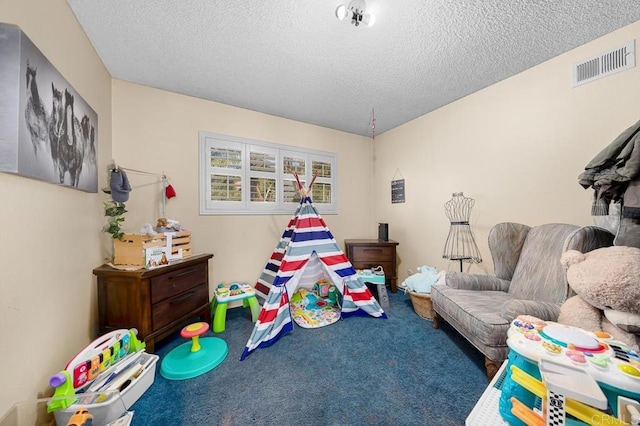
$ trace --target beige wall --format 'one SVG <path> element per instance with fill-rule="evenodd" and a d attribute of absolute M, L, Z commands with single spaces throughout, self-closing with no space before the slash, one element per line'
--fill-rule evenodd
<path fill-rule="evenodd" d="M 370 139 L 123 82 L 112 81 L 64 0 L 0 0 L 0 21 L 18 25 L 99 115 L 99 185 L 105 186 L 106 166 L 114 158 L 121 166 L 154 173 L 165 173 L 179 196 L 167 202 L 167 216 L 177 219 L 193 231 L 195 252 L 213 252 L 211 283 L 255 280 L 279 238 L 289 216 L 200 216 L 198 206 L 198 131 L 204 131 L 337 152 L 339 179 L 339 214 L 324 217 L 340 243 L 346 238 L 376 237 L 376 222 L 390 222 L 390 237 L 399 241 L 401 278 L 407 269 L 425 263 L 443 268 L 450 266 L 440 258 L 449 225 L 442 207 L 456 190 L 476 199 L 472 223 L 479 244 L 490 267 L 485 241 L 489 227 L 503 219 L 533 224 L 556 221 L 589 224 L 590 193 L 577 185 L 577 175 L 589 160 L 623 130 L 638 119 L 638 68 L 572 90 L 570 86 L 570 64 L 639 36 L 640 24 L 635 24 L 377 137 L 374 144 Z M 93 338 L 96 331 L 95 280 L 90 271 L 111 253 L 108 235 L 98 232 L 105 222 L 102 206 L 106 194 L 90 194 L 0 172 L 1 220 L 5 249 L 0 259 L 0 343 L 0 364 L 3 376 L 0 388 L 0 415 L 16 402 L 33 399 L 50 392 L 47 379 Z M 160 213 L 160 183 L 156 178 L 130 174 L 133 188 L 124 229 L 135 232 L 146 222 L 154 222 Z M 407 203 L 391 205 L 389 185 L 394 176 L 407 179 Z"/>
<path fill-rule="evenodd" d="M 0 391 L 0 416 L 18 401 L 35 399 L 44 392 L 49 392 L 48 378 L 63 367 L 70 358 L 92 339 L 97 317 L 92 269 L 100 264 L 99 231 L 102 225 L 102 206 L 98 195 L 8 174 L 0 173 L 0 191 L 3 252 L 0 256 L 0 366 L 2 373 Z M 104 168 L 104 158 L 111 156 L 111 78 L 64 0 L 41 1 L 33 0 L 0 0 L 0 22 L 18 25 L 61 74 L 98 114 L 98 157 L 100 169 Z"/>
<path fill-rule="evenodd" d="M 338 154 L 339 214 L 324 217 L 337 240 L 375 236 L 372 209 L 366 208 L 372 188 L 372 143 L 371 139 L 118 81 L 112 80 L 63 0 L 50 2 L 0 0 L 0 21 L 19 25 L 23 30 L 99 115 L 99 187 L 106 187 L 107 166 L 113 158 L 120 166 L 152 173 L 166 174 L 179 195 L 167 202 L 166 216 L 180 220 L 193 234 L 194 252 L 212 252 L 211 285 L 223 281 L 255 281 L 283 231 L 290 216 L 200 216 L 198 204 L 198 131 L 206 131 L 334 152 Z M 11 248 L 0 257 L 3 274 L 0 304 L 0 364 L 3 368 L 3 385 L 0 389 L 0 416 L 17 402 L 49 395 L 48 379 L 95 336 L 97 323 L 95 279 L 90 271 L 112 254 L 110 236 L 99 231 L 105 223 L 102 203 L 109 198 L 105 193 L 90 194 L 7 174 L 0 174 L 0 194 L 9 208 L 2 209 L 0 216 L 5 227 L 3 240 L 12 242 Z M 147 222 L 154 224 L 161 212 L 161 184 L 158 178 L 128 173 L 133 188 L 127 207 L 125 231 L 136 232 Z M 6 368 L 27 363 L 29 368 Z"/>
<path fill-rule="evenodd" d="M 375 141 L 375 178 L 374 182 L 375 222 L 390 222 L 390 237 L 399 241 L 400 277 L 406 279 L 407 269 L 426 264 L 442 269 L 457 269 L 459 264 L 442 259 L 442 252 L 449 230 L 449 224 L 443 206 L 455 192 L 463 191 L 466 196 L 475 199 L 471 224 L 484 259 L 483 268 L 472 267 L 471 271 L 482 273 L 483 269 L 492 270 L 492 263 L 487 246 L 488 230 L 500 221 L 515 221 L 530 225 L 557 222 L 591 225 L 590 207 L 592 192 L 579 186 L 577 178 L 587 163 L 616 137 L 640 118 L 640 66 L 573 89 L 570 70 L 573 64 L 640 37 L 640 21 L 451 104 L 377 137 Z M 397 169 L 406 180 L 406 203 L 391 205 L 390 200 L 390 183 Z"/>
<path fill-rule="evenodd" d="M 372 238 L 377 235 L 369 198 L 372 188 L 372 139 L 206 101 L 120 81 L 113 80 L 113 114 L 114 160 L 123 167 L 141 171 L 167 175 L 170 184 L 176 189 L 177 197 L 166 201 L 166 217 L 179 220 L 183 226 L 192 231 L 193 251 L 214 253 L 214 257 L 210 263 L 211 286 L 220 282 L 245 281 L 253 284 L 261 272 L 280 237 L 293 211 L 288 215 L 199 216 L 198 133 L 204 131 L 287 145 L 305 147 L 338 153 L 339 214 L 322 216 L 341 246 L 345 238 Z M 123 228 L 128 232 L 138 232 L 146 222 L 155 226 L 157 218 L 161 216 L 161 180 L 154 177 L 128 173 L 133 188 L 126 206 L 128 211 Z"/>

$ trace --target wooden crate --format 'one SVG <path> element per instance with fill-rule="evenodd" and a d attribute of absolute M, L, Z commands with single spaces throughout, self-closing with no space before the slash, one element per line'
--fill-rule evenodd
<path fill-rule="evenodd" d="M 120 240 L 114 238 L 114 264 L 119 265 L 134 265 L 145 266 L 145 249 L 150 248 L 165 247 L 167 244 L 167 234 L 163 233 L 158 233 L 156 237 L 138 234 L 124 234 Z M 172 235 L 171 242 L 171 249 L 172 255 L 177 255 L 179 250 L 182 250 L 182 258 L 190 257 L 192 253 L 191 244 L 191 231 L 179 231 L 181 232 L 169 233 Z"/>

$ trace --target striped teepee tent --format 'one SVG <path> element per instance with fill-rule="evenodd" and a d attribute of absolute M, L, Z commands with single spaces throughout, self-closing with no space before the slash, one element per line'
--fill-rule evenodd
<path fill-rule="evenodd" d="M 264 293 L 268 292 L 255 326 L 240 359 L 244 359 L 255 349 L 269 346 L 293 329 L 289 299 L 298 288 L 312 289 L 314 284 L 321 279 L 328 279 L 342 295 L 341 318 L 356 315 L 388 318 L 366 286 L 358 278 L 355 270 L 339 246 L 322 218 L 314 206 L 309 195 L 313 181 L 307 190 L 298 181 L 301 197 L 300 203 L 284 232 L 256 285 L 256 290 Z"/>

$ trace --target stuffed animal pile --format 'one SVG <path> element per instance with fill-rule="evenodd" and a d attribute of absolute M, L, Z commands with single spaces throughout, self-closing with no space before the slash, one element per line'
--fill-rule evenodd
<path fill-rule="evenodd" d="M 170 219 L 166 218 L 160 218 L 157 220 L 156 231 L 159 232 L 170 232 L 183 231 L 185 230 L 180 224 L 177 220 Z"/>
<path fill-rule="evenodd" d="M 565 301 L 561 308 L 558 323 L 578 327 L 588 331 L 603 331 L 636 350 L 640 350 L 640 249 L 633 247 L 613 246 L 594 250 L 585 254 L 572 249 L 563 254 L 561 262 L 567 271 L 567 279 L 570 286 L 576 294 Z"/>

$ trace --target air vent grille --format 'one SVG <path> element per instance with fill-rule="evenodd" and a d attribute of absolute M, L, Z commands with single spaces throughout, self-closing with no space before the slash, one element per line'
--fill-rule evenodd
<path fill-rule="evenodd" d="M 573 65 L 573 86 L 575 87 L 604 77 L 621 71 L 635 67 L 635 39 L 623 45 L 598 55 Z"/>

